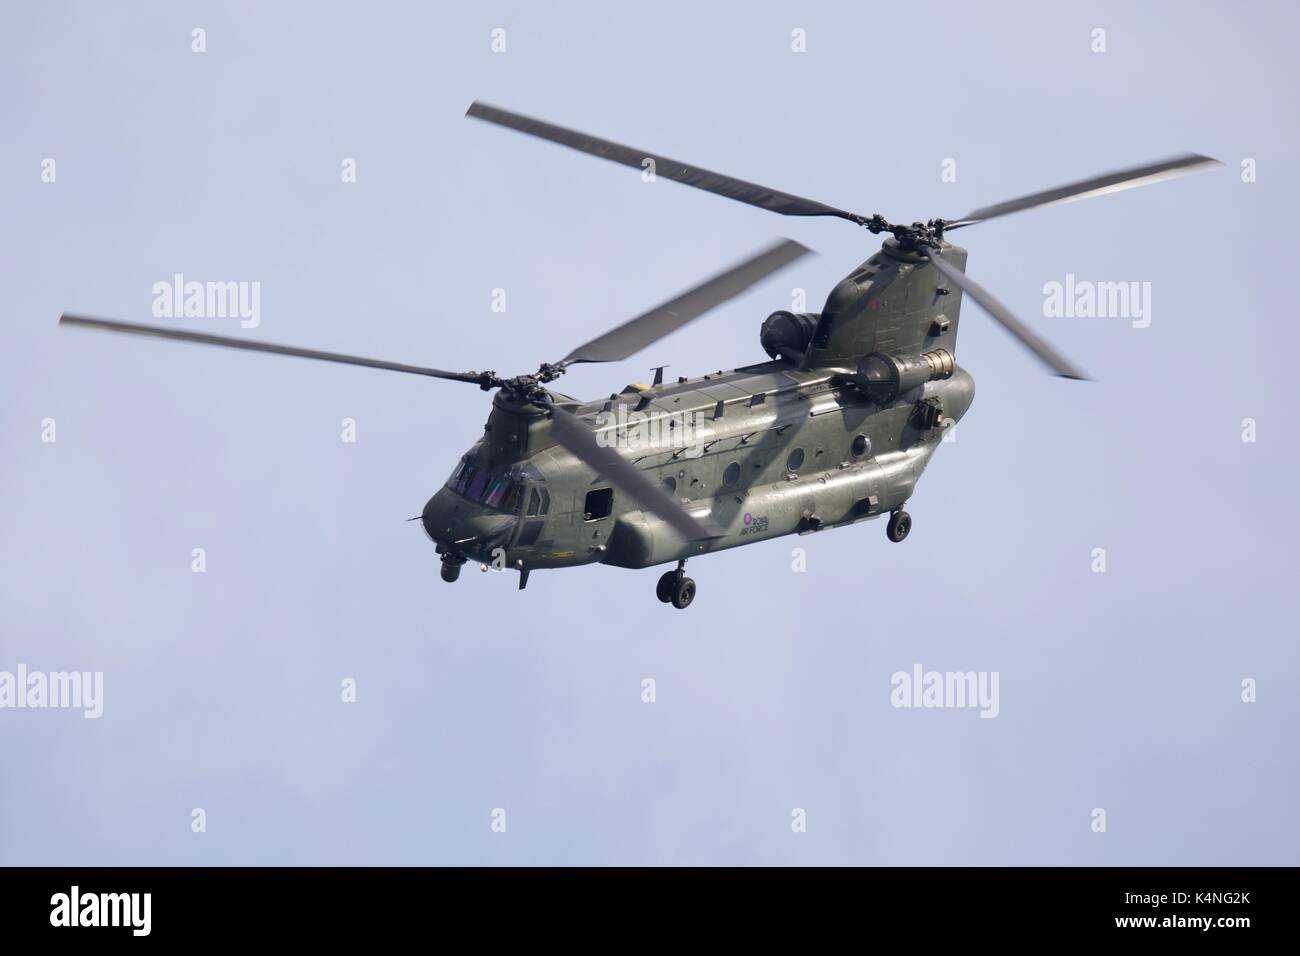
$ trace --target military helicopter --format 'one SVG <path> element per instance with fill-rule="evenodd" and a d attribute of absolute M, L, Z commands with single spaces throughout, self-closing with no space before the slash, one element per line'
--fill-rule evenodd
<path fill-rule="evenodd" d="M 466 115 L 640 170 L 652 163 L 655 175 L 787 216 L 839 218 L 886 237 L 881 248 L 832 289 L 820 314 L 774 312 L 760 326 L 765 362 L 665 383 L 661 366 L 649 385 L 634 384 L 597 401 L 580 401 L 550 387 L 573 365 L 624 360 L 808 253 L 793 240 L 780 240 L 685 292 L 525 374 L 505 378 L 491 371 L 451 371 L 188 331 L 64 314 L 62 324 L 357 365 L 468 383 L 495 392 L 483 435 L 456 464 L 448 481 L 426 503 L 419 519 L 441 558 L 442 580 L 455 582 L 467 561 L 517 570 L 522 590 L 532 571 L 600 563 L 633 570 L 675 562 L 656 582 L 657 599 L 683 610 L 696 598 L 696 583 L 684 573 L 687 558 L 794 533 L 808 534 L 884 517 L 889 541 L 903 542 L 913 524 L 905 506 L 943 436 L 970 409 L 975 381 L 955 360 L 962 296 L 968 296 L 1057 376 L 1084 380 L 1083 373 L 965 273 L 967 251 L 947 241 L 946 233 L 1015 212 L 1110 193 L 1220 165 L 1212 158 L 1192 153 L 1102 175 L 975 210 L 962 218 L 893 225 L 879 214 L 865 216 L 477 102 Z"/>

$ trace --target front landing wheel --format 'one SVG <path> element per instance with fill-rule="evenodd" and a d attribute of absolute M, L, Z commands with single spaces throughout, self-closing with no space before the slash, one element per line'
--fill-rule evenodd
<path fill-rule="evenodd" d="M 454 557 L 444 557 L 441 564 L 440 574 L 443 581 L 449 583 L 453 583 L 458 580 L 462 567 L 466 563 L 464 559 L 457 559 Z"/>
<path fill-rule="evenodd" d="M 669 603 L 672 598 L 679 574 L 677 571 L 667 571 L 659 579 L 656 586 L 656 596 L 661 603 Z"/>
<path fill-rule="evenodd" d="M 685 609 L 691 604 L 696 594 L 696 584 L 690 577 L 681 576 L 671 597 L 671 604 L 678 609 Z"/>

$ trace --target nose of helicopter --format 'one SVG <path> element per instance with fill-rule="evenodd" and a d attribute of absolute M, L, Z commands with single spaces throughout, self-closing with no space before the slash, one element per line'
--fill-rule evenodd
<path fill-rule="evenodd" d="M 515 523 L 514 517 L 479 505 L 442 488 L 431 497 L 424 507 L 421 517 L 423 527 L 430 538 L 446 550 L 464 557 L 491 561 L 493 549 L 506 547 Z"/>

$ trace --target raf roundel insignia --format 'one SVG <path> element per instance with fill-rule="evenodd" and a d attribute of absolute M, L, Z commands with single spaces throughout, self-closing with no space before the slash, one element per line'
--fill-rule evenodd
<path fill-rule="evenodd" d="M 744 523 L 747 525 L 752 522 L 752 516 L 750 513 L 746 513 L 743 518 Z"/>

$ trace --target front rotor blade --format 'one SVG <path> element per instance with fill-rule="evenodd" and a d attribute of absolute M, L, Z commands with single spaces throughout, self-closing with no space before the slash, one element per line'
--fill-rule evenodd
<path fill-rule="evenodd" d="M 704 523 L 688 513 L 668 491 L 620 456 L 614 448 L 601 445 L 592 431 L 577 416 L 553 406 L 552 434 L 556 441 L 642 507 L 664 521 L 688 540 L 696 541 L 721 537 L 724 533 L 710 522 Z"/>
<path fill-rule="evenodd" d="M 988 291 L 950 263 L 943 259 L 937 250 L 923 249 L 932 264 L 955 285 L 959 287 L 978 303 L 985 311 L 1058 375 L 1067 378 L 1087 381 L 1089 377 L 1070 362 L 1020 320 Z"/>
<path fill-rule="evenodd" d="M 444 379 L 469 382 L 489 387 L 496 379 L 489 373 L 460 373 L 335 353 L 195 332 L 74 315 L 66 313 L 60 317 L 59 324 L 63 325 L 148 336 L 180 341 L 313 359 L 415 374 Z"/>
<path fill-rule="evenodd" d="M 601 158 L 634 168 L 645 169 L 647 160 L 653 160 L 655 175 L 787 216 L 834 216 L 862 225 L 867 221 L 865 217 L 815 201 L 667 158 L 661 155 L 633 148 L 475 101 L 469 108 L 466 115 L 547 140 Z"/>
<path fill-rule="evenodd" d="M 740 294 L 761 280 L 810 252 L 808 248 L 793 240 L 785 239 L 776 242 L 765 249 L 675 298 L 574 349 L 561 363 L 565 365 L 584 362 L 605 362 L 625 359 L 705 313 Z"/>
<path fill-rule="evenodd" d="M 1028 209 L 1103 195 L 1173 178 L 1221 164 L 1218 160 L 1198 154 L 1188 153 L 1172 158 L 1105 174 L 975 210 L 962 219 L 944 223 L 944 229 L 954 229 Z"/>

